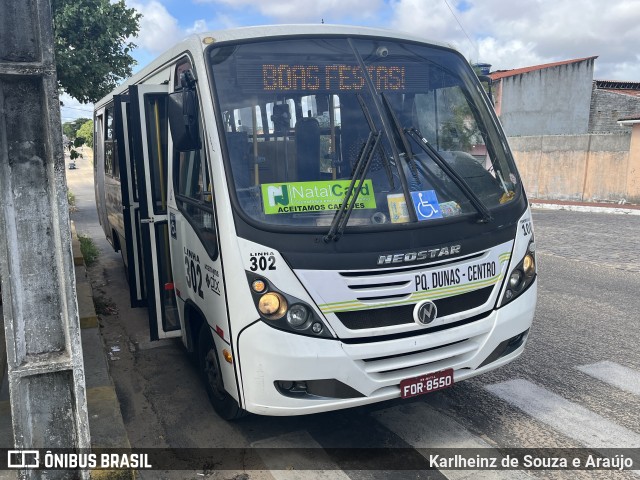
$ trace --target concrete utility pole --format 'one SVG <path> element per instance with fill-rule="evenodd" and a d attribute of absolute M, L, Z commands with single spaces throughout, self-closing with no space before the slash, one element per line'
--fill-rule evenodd
<path fill-rule="evenodd" d="M 59 105 L 54 62 L 52 19 L 49 0 L 0 0 L 0 271 L 8 362 L 8 374 L 15 447 L 19 449 L 38 448 L 90 448 L 85 384 L 70 234 Z M 70 478 L 74 472 L 25 470 L 20 474 L 26 478 Z M 89 478 L 87 473 L 75 472 L 75 478 Z"/>

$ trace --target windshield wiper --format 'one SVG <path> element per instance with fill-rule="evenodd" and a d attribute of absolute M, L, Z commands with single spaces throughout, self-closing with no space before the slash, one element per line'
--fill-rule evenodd
<path fill-rule="evenodd" d="M 378 89 L 376 88 L 364 62 L 352 38 L 347 39 L 353 53 L 357 60 L 363 74 L 367 86 L 372 96 L 373 102 L 381 121 L 383 130 L 389 138 L 392 156 L 396 166 L 402 188 L 402 192 L 407 206 L 411 205 L 411 201 L 410 188 L 403 168 L 399 168 L 401 165 L 400 156 L 397 149 L 396 143 L 391 139 L 392 130 L 388 122 L 388 117 L 384 112 L 383 108 L 378 99 Z M 407 208 L 409 218 L 409 222 L 413 223 L 418 221 L 417 214 L 414 208 Z"/>
<path fill-rule="evenodd" d="M 489 210 L 475 193 L 464 179 L 456 170 L 452 168 L 440 154 L 428 141 L 417 128 L 414 127 L 404 130 L 407 135 L 415 141 L 436 164 L 447 174 L 470 201 L 482 217 L 481 222 L 491 222 L 493 218 Z"/>
<path fill-rule="evenodd" d="M 343 201 L 339 209 L 334 216 L 329 232 L 323 238 L 326 243 L 332 240 L 338 240 L 342 234 L 361 190 L 374 153 L 379 146 L 381 135 L 379 131 L 374 132 L 370 131 L 369 135 L 355 166 L 351 182 L 348 188 Z"/>
<path fill-rule="evenodd" d="M 356 95 L 369 126 L 370 132 L 354 168 L 352 175 L 352 179 L 344 199 L 339 209 L 334 216 L 328 233 L 323 238 L 326 243 L 332 240 L 338 240 L 344 230 L 361 190 L 374 154 L 381 146 L 380 142 L 381 138 L 381 132 L 376 129 L 370 113 L 366 104 L 360 93 Z M 392 172 L 383 151 L 382 155 L 390 182 L 393 186 Z M 352 195 L 354 187 L 357 191 Z"/>
<path fill-rule="evenodd" d="M 380 94 L 384 104 L 395 128 L 396 133 L 402 144 L 406 157 L 409 168 L 417 183 L 421 183 L 419 179 L 419 174 L 415 159 L 407 137 L 408 131 L 403 128 L 389 100 L 383 91 Z M 466 183 L 463 178 L 458 175 L 446 162 L 436 150 L 432 148 L 433 154 L 427 153 L 437 164 L 441 166 L 461 189 L 464 189 L 455 179 L 459 180 L 466 185 Z M 471 202 L 475 196 L 481 206 L 474 204 L 483 217 L 483 221 L 488 221 L 492 220 L 490 213 L 471 189 L 467 186 L 470 195 Z M 442 183 L 440 179 L 435 175 L 423 164 L 422 167 L 422 173 L 424 177 L 429 176 L 430 180 L 440 185 L 440 187 L 446 191 L 448 190 Z M 430 147 L 431 146 L 416 128 L 413 129 L 420 137 L 421 141 L 419 144 L 424 150 L 423 141 Z M 446 166 L 444 169 L 438 160 L 441 160 Z"/>
<path fill-rule="evenodd" d="M 343 201 L 339 209 L 334 216 L 329 232 L 322 239 L 327 243 L 333 240 L 337 241 L 342 234 L 357 200 L 361 190 L 374 153 L 379 146 L 381 137 L 381 132 L 377 131 L 370 131 L 366 142 L 358 159 L 353 172 L 352 179 Z"/>
<path fill-rule="evenodd" d="M 381 92 L 380 94 L 387 112 L 391 119 L 396 133 L 399 138 L 403 148 L 411 173 L 417 182 L 419 183 L 419 177 L 418 172 L 413 154 L 409 144 L 409 142 L 401 125 L 396 114 L 384 92 Z"/>

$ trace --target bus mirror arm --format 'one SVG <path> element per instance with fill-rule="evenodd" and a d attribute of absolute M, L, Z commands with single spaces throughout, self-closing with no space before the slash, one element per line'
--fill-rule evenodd
<path fill-rule="evenodd" d="M 187 89 L 191 90 L 195 90 L 195 86 L 198 80 L 194 76 L 192 70 L 186 70 L 180 74 L 180 80 L 181 86 L 183 90 Z"/>
<path fill-rule="evenodd" d="M 197 120 L 196 116 L 197 112 L 196 85 L 196 81 L 191 70 L 186 70 L 180 74 L 180 80 L 182 88 L 182 104 L 184 124 L 184 128 L 189 132 L 194 127 L 194 123 L 197 127 Z"/>

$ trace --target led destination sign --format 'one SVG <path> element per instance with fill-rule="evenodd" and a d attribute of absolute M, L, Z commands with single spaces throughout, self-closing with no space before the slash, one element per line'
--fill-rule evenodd
<path fill-rule="evenodd" d="M 340 64 L 318 65 L 293 65 L 272 63 L 262 65 L 262 84 L 264 91 L 359 91 L 365 88 L 365 78 L 360 67 L 356 65 Z M 366 68 L 377 90 L 390 91 L 405 91 L 406 67 L 398 65 L 377 65 Z"/>

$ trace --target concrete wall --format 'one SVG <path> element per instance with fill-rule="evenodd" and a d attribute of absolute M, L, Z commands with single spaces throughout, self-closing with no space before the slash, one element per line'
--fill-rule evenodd
<path fill-rule="evenodd" d="M 6 359 L 7 361 L 6 352 L 6 345 L 4 329 L 4 322 L 2 312 L 2 308 L 0 305 L 0 385 L 4 381 L 4 377 L 6 366 Z"/>
<path fill-rule="evenodd" d="M 628 202 L 640 203 L 640 125 L 637 134 L 633 136 L 625 134 L 530 136 L 509 138 L 509 142 L 528 193 L 530 198 L 584 201 L 619 201 L 623 199 Z"/>
<path fill-rule="evenodd" d="M 19 449 L 46 448 L 90 448 L 90 441 L 82 351 L 71 243 L 58 92 L 55 70 L 53 25 L 49 0 L 0 0 L 0 275 L 2 279 L 3 317 L 6 342 L 9 387 L 14 446 Z M 87 471 L 51 470 L 44 472 L 26 469 L 20 471 L 20 478 L 90 478 Z"/>
<path fill-rule="evenodd" d="M 507 135 L 512 136 L 541 135 L 584 134 L 588 133 L 594 59 L 552 67 L 503 78 L 498 87 L 499 104 L 496 108 L 500 113 L 500 118 Z"/>
<path fill-rule="evenodd" d="M 640 203 L 640 122 L 633 125 L 631 137 L 629 159 L 627 173 L 627 190 L 629 193 L 630 197 L 638 199 L 636 203 Z"/>

